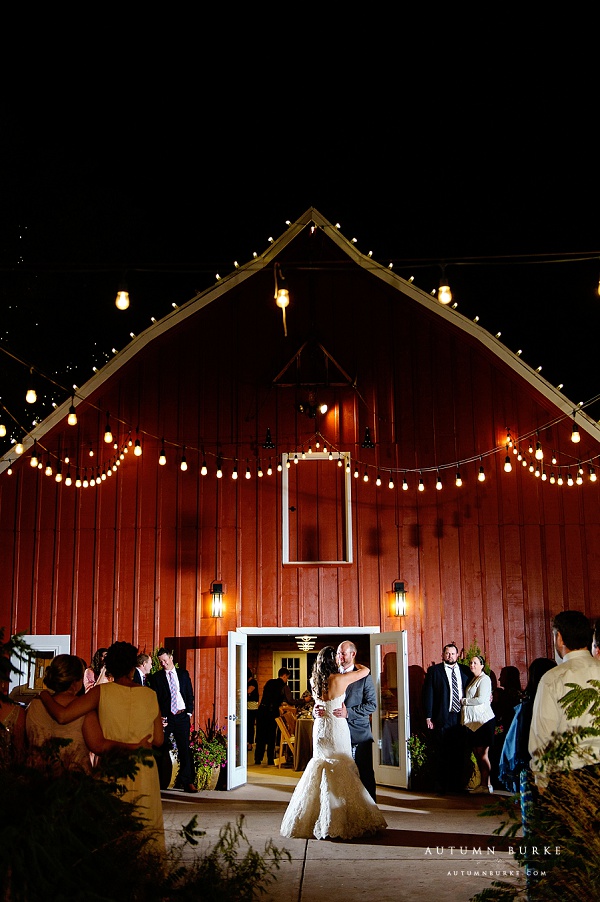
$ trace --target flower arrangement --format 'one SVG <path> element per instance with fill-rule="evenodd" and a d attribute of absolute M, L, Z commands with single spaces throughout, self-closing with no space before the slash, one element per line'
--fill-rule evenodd
<path fill-rule="evenodd" d="M 227 737 L 223 728 L 218 727 L 214 719 L 209 718 L 206 722 L 204 729 L 192 730 L 190 737 L 190 743 L 196 776 L 196 785 L 198 789 L 206 788 L 210 783 L 213 773 L 216 769 L 225 767 L 227 763 Z"/>

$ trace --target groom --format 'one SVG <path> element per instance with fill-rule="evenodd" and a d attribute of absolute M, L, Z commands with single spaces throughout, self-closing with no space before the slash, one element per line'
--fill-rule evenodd
<path fill-rule="evenodd" d="M 354 759 L 358 769 L 361 781 L 376 803 L 376 783 L 373 765 L 372 745 L 374 740 L 371 730 L 370 715 L 376 710 L 376 692 L 372 678 L 369 673 L 365 678 L 350 684 L 347 689 L 345 699 L 340 708 L 333 711 L 334 716 L 347 718 L 350 734 Z M 337 651 L 337 659 L 340 672 L 343 673 L 355 670 L 356 645 L 346 640 L 339 645 Z"/>

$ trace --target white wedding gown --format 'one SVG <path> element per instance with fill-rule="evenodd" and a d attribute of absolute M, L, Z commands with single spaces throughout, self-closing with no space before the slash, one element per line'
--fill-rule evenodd
<path fill-rule="evenodd" d="M 332 838 L 351 839 L 385 829 L 387 824 L 379 809 L 361 782 L 352 754 L 350 735 L 346 718 L 333 716 L 333 710 L 342 706 L 344 695 L 329 701 L 316 700 L 316 704 L 325 707 L 326 714 L 315 718 L 313 729 L 313 755 L 295 789 L 283 818 L 280 831 L 283 836 L 298 838 Z"/>

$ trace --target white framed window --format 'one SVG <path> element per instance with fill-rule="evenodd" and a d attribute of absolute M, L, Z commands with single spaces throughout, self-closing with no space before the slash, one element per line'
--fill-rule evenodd
<path fill-rule="evenodd" d="M 301 453 L 282 454 L 282 563 L 292 565 L 349 564 L 353 561 L 352 538 L 350 452 L 335 452 L 332 459 L 324 452 L 314 452 L 303 457 Z"/>

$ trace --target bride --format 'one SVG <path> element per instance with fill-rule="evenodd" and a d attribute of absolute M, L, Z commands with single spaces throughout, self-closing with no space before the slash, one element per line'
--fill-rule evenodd
<path fill-rule="evenodd" d="M 368 667 L 356 664 L 356 670 L 342 674 L 338 672 L 335 648 L 326 645 L 318 654 L 310 681 L 316 706 L 323 709 L 321 716 L 316 716 L 313 727 L 313 755 L 295 789 L 283 818 L 280 830 L 282 836 L 300 838 L 335 838 L 350 839 L 385 829 L 387 824 L 379 809 L 361 782 L 357 768 L 352 757 L 351 741 L 347 720 L 333 715 L 333 711 L 341 706 L 348 685 L 365 677 L 370 672 Z"/>

